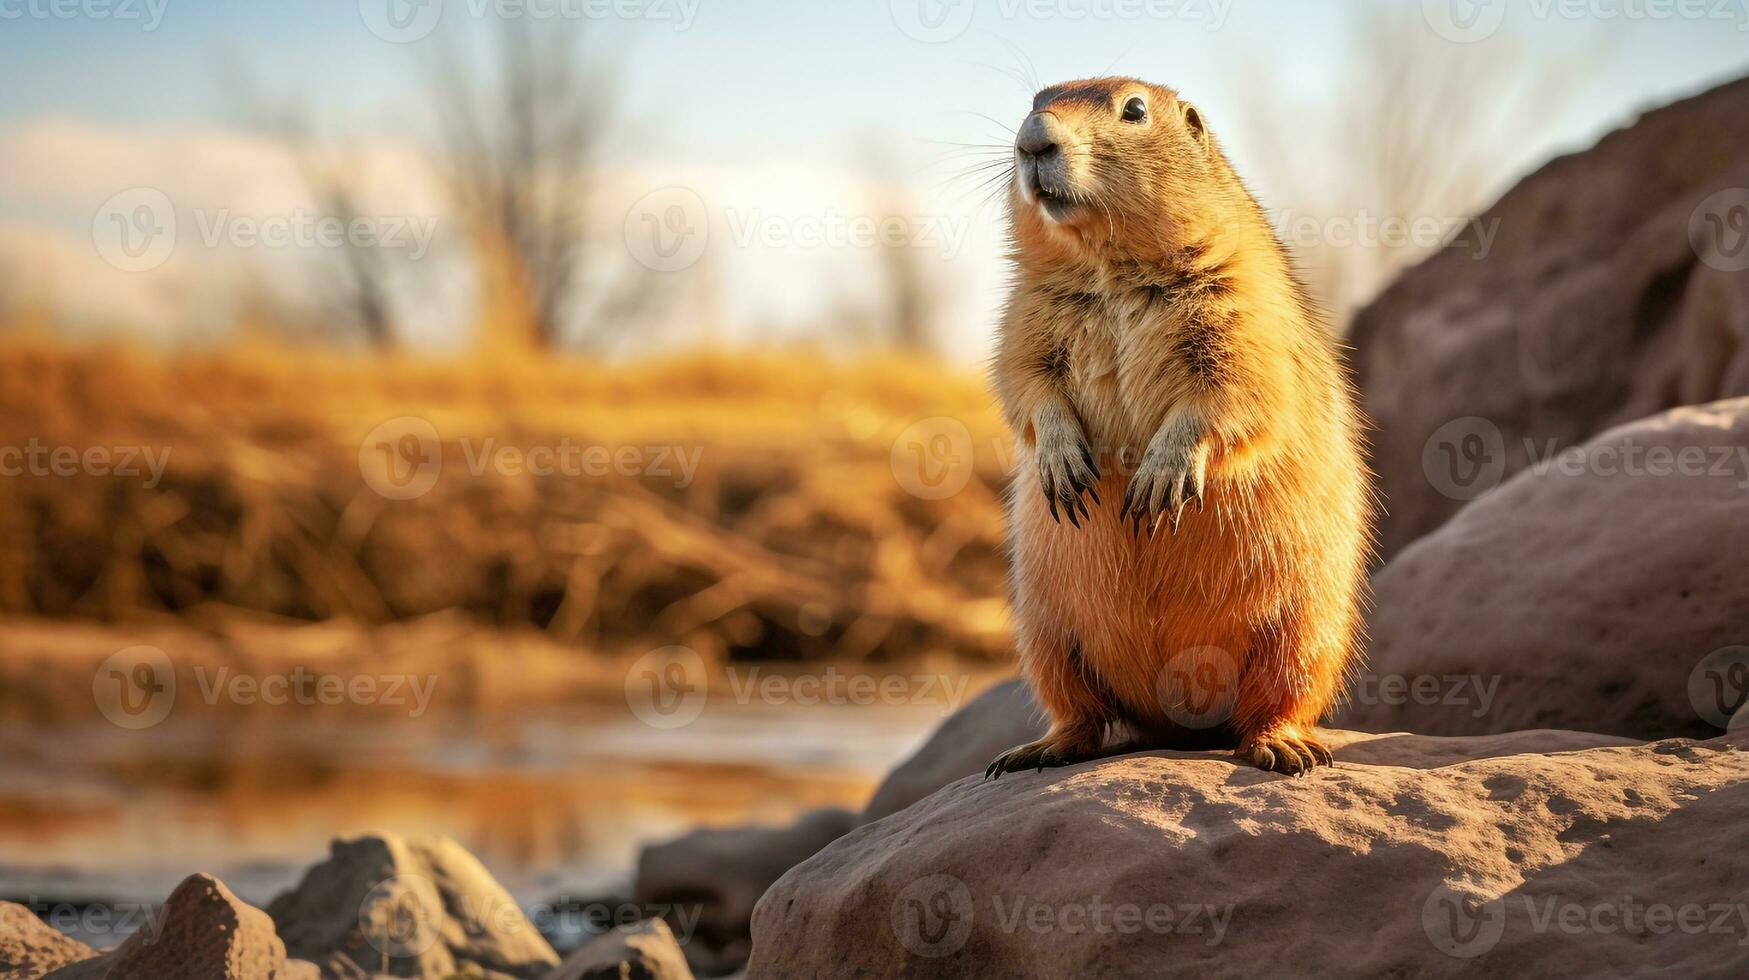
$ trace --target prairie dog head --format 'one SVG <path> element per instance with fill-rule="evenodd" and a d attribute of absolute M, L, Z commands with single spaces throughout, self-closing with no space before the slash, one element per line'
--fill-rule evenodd
<path fill-rule="evenodd" d="M 1015 136 L 1015 167 L 1010 206 L 1018 245 L 1078 244 L 1144 254 L 1167 250 L 1184 242 L 1217 216 L 1213 211 L 1227 196 L 1230 173 L 1198 110 L 1170 89 L 1130 78 L 1105 78 L 1056 84 L 1039 92 Z"/>

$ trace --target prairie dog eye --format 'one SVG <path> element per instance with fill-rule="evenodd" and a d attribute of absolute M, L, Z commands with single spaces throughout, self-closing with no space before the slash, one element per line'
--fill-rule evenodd
<path fill-rule="evenodd" d="M 1126 101 L 1122 109 L 1121 118 L 1127 122 L 1141 122 L 1147 118 L 1147 108 L 1146 101 L 1140 96 L 1133 96 Z"/>

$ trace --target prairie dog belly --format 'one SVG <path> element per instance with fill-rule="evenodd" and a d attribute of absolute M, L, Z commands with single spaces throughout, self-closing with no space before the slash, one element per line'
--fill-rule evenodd
<path fill-rule="evenodd" d="M 1097 678 L 1121 706 L 1124 719 L 1148 728 L 1182 723 L 1179 705 L 1206 702 L 1206 690 L 1180 691 L 1187 673 L 1192 683 L 1209 675 L 1202 662 L 1209 661 L 1228 680 L 1240 671 L 1254 628 L 1272 612 L 1263 583 L 1247 576 L 1240 553 L 1240 532 L 1232 517 L 1184 522 L 1176 533 L 1164 530 L 1152 540 L 1117 519 L 1115 505 L 1093 508 L 1078 528 L 1052 519 L 1040 494 L 1025 491 L 1037 480 L 1029 458 L 1020 469 L 1009 505 L 1017 604 L 1023 605 L 1026 622 L 1051 624 L 1073 643 L 1089 675 Z M 1103 500 L 1121 500 L 1127 475 L 1106 471 L 1096 487 Z M 1214 493 L 1203 517 L 1214 518 L 1227 503 Z"/>

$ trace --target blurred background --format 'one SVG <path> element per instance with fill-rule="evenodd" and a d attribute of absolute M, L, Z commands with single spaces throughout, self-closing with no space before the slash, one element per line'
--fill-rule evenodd
<path fill-rule="evenodd" d="M 1741 4 L 1660 5 L 1084 0 L 321 0 L 0 0 L 0 898 L 103 902 L 153 900 L 198 867 L 260 904 L 341 835 L 376 830 L 455 836 L 521 899 L 616 889 L 641 845 L 694 826 L 784 821 L 813 806 L 860 807 L 878 776 L 956 706 L 1011 668 L 1001 544 L 1007 445 L 982 376 L 1002 295 L 1007 146 L 1037 87 L 1066 78 L 1125 73 L 1172 85 L 1196 103 L 1275 221 L 1337 331 L 1400 270 L 1444 248 L 1485 257 L 1497 229 L 1471 219 L 1521 176 L 1651 108 L 1741 74 L 1749 64 L 1749 10 Z"/>

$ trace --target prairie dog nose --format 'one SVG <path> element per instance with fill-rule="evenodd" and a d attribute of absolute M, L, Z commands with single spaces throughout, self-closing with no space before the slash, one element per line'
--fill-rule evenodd
<path fill-rule="evenodd" d="M 1066 142 L 1067 131 L 1056 115 L 1046 110 L 1029 115 L 1017 133 L 1016 147 L 1020 152 L 1029 156 L 1041 156 L 1049 154 Z"/>

